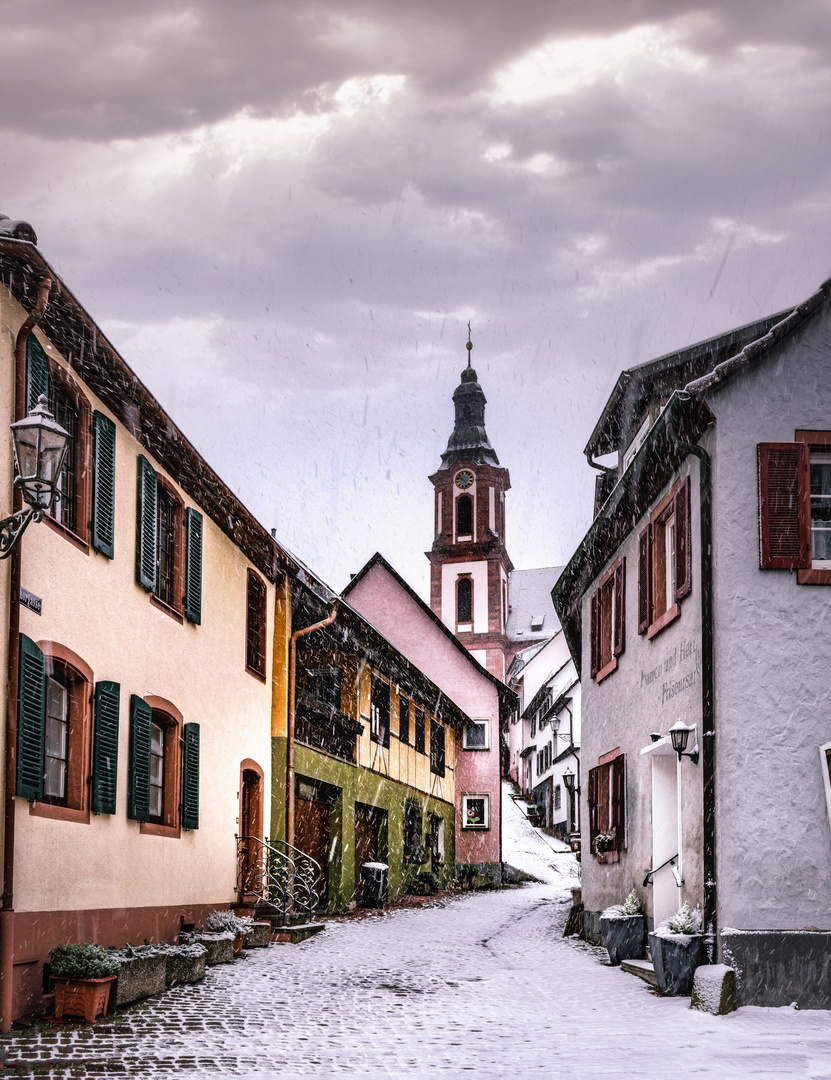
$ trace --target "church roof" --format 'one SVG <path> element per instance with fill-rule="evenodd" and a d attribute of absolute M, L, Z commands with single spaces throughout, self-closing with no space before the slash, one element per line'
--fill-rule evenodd
<path fill-rule="evenodd" d="M 552 638 L 561 627 L 551 597 L 551 592 L 564 567 L 559 566 L 524 570 L 515 570 L 510 573 L 508 587 L 508 604 L 507 635 L 510 642 L 531 644 L 537 641 L 544 641 Z"/>
<path fill-rule="evenodd" d="M 468 367 L 462 371 L 460 382 L 453 395 L 455 410 L 455 425 L 441 460 L 441 468 L 445 469 L 463 461 L 481 465 L 499 466 L 499 461 L 486 433 L 484 420 L 486 398 L 477 378 L 476 372 L 470 365 L 470 352 Z"/>

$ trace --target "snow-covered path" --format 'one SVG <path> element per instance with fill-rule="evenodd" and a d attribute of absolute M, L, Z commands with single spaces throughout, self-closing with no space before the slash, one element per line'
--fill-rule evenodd
<path fill-rule="evenodd" d="M 503 858 L 505 862 L 529 875 L 540 882 L 558 886 L 566 890 L 579 884 L 578 865 L 567 844 L 545 834 L 531 825 L 521 803 L 513 798 L 515 787 L 506 781 L 502 784 L 502 836 Z"/>
<path fill-rule="evenodd" d="M 815 1080 L 831 1076 L 831 1013 L 746 1008 L 724 1019 L 690 1011 L 688 999 L 659 999 L 640 981 L 604 964 L 602 951 L 561 936 L 568 904 L 560 887 L 533 885 L 517 889 L 460 895 L 423 908 L 329 924 L 324 934 L 303 944 L 253 951 L 232 966 L 212 968 L 201 986 L 177 989 L 111 1023 L 16 1036 L 3 1043 L 11 1062 L 40 1059 L 39 1075 L 196 1078 L 209 1076 L 410 1078 L 475 1076 L 479 1080 L 520 1076 L 678 1080 L 685 1078 L 803 1077 Z M 44 1059 L 54 1063 L 48 1073 L 42 1072 Z"/>

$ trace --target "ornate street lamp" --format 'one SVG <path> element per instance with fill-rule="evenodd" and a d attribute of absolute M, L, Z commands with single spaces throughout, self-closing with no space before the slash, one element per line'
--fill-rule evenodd
<path fill-rule="evenodd" d="M 55 419 L 49 410 L 46 395 L 40 395 L 37 404 L 25 418 L 11 425 L 17 471 L 14 486 L 20 489 L 27 507 L 0 521 L 0 559 L 9 557 L 31 520 L 40 521 L 60 496 L 58 485 L 65 456 L 69 445 L 70 435 Z"/>
<path fill-rule="evenodd" d="M 576 777 L 574 772 L 567 768 L 562 775 L 563 782 L 567 791 L 571 794 L 576 790 L 579 795 L 580 792 L 580 788 L 575 786 Z"/>
<path fill-rule="evenodd" d="M 677 753 L 679 761 L 685 756 L 690 758 L 697 765 L 699 758 L 699 753 L 697 743 L 691 752 L 685 753 L 690 735 L 695 729 L 686 725 L 679 719 L 669 730 L 673 750 Z"/>

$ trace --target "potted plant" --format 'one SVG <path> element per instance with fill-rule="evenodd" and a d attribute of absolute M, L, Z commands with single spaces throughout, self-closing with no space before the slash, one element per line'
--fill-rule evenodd
<path fill-rule="evenodd" d="M 653 965 L 659 988 L 664 993 L 670 995 L 688 995 L 691 991 L 695 969 L 706 961 L 706 953 L 703 936 L 700 931 L 701 921 L 700 911 L 691 909 L 686 901 L 676 913 L 649 934 L 649 939 Z"/>
<path fill-rule="evenodd" d="M 60 944 L 49 951 L 50 974 L 55 986 L 55 1015 L 58 1020 L 64 1016 L 82 1017 L 88 1022 L 94 1023 L 97 1017 L 106 1013 L 109 1001 L 111 985 L 119 970 L 118 960 L 101 947 L 96 945 Z"/>
<path fill-rule="evenodd" d="M 216 910 L 208 914 L 205 923 L 205 930 L 212 933 L 230 932 L 234 934 L 233 956 L 240 956 L 243 946 L 245 935 L 253 927 L 253 919 L 247 916 L 238 916 L 231 910 Z"/>
<path fill-rule="evenodd" d="M 622 905 L 614 905 L 604 910 L 601 915 L 601 931 L 603 943 L 607 950 L 612 964 L 617 965 L 627 959 L 639 959 L 644 956 L 646 939 L 646 927 L 641 902 L 633 888 Z"/>

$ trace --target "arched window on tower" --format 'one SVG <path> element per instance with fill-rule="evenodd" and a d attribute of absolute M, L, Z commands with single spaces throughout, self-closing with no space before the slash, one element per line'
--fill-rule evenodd
<path fill-rule="evenodd" d="M 457 502 L 457 537 L 472 537 L 473 531 L 473 501 L 470 495 L 464 494 L 458 497 Z"/>
<path fill-rule="evenodd" d="M 473 595 L 472 580 L 470 576 L 462 576 L 457 581 L 457 624 L 472 624 L 473 606 Z"/>

